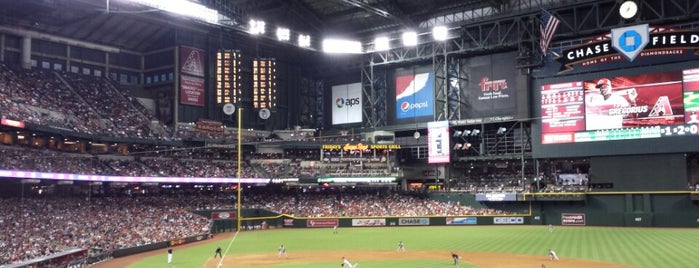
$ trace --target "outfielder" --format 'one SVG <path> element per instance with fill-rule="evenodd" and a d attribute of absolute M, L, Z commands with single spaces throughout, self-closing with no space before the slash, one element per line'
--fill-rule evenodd
<path fill-rule="evenodd" d="M 400 252 L 405 252 L 405 247 L 403 242 L 401 240 L 398 244 L 398 246 L 397 251 Z"/>

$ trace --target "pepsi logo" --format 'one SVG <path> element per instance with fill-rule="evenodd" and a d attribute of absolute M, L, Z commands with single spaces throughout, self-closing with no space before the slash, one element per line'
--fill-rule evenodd
<path fill-rule="evenodd" d="M 401 111 L 406 112 L 407 112 L 410 106 L 410 103 L 408 102 L 402 102 L 400 107 Z"/>
<path fill-rule="evenodd" d="M 405 101 L 401 103 L 400 108 L 402 112 L 407 112 L 414 109 L 419 109 L 428 108 L 428 106 L 429 106 L 427 101 L 416 103 L 412 103 Z"/>

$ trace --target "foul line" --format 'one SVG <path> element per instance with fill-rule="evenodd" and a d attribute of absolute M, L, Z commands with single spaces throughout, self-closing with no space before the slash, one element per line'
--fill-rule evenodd
<path fill-rule="evenodd" d="M 234 236 L 229 243 L 227 248 L 226 249 L 224 254 L 222 255 L 220 260 L 217 266 L 217 267 L 221 267 L 223 261 L 225 257 L 229 251 L 232 245 L 232 244 L 237 236 L 239 232 L 240 231 L 236 231 L 235 235 Z"/>

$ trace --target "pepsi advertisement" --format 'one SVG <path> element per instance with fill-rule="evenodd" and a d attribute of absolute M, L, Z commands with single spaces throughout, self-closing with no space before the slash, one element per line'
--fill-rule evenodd
<path fill-rule="evenodd" d="M 434 108 L 434 74 L 430 72 L 414 72 L 408 75 L 400 74 L 396 76 L 396 119 L 407 119 L 419 117 L 432 116 Z"/>

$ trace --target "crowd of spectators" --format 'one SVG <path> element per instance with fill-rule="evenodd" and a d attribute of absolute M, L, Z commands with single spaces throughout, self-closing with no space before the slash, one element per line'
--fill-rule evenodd
<path fill-rule="evenodd" d="M 0 228 L 6 231 L 0 233 L 0 265 L 24 261 L 74 248 L 88 248 L 91 255 L 178 238 L 209 233 L 210 220 L 191 213 L 192 203 L 190 198 L 176 196 L 171 198 L 166 196 L 102 198 L 52 197 L 13 198 L 0 199 Z"/>
<path fill-rule="evenodd" d="M 92 255 L 115 250 L 190 236 L 210 233 L 211 221 L 192 212 L 197 210 L 236 209 L 235 194 L 226 191 L 201 193 L 192 190 L 187 194 L 171 192 L 166 194 L 159 187 L 151 194 L 146 191 L 134 193 L 123 189 L 109 197 L 98 196 L 66 197 L 30 192 L 24 197 L 0 198 L 0 225 L 6 232 L 0 233 L 0 265 L 19 262 L 75 248 L 88 248 Z M 484 208 L 475 208 L 455 202 L 441 202 L 421 196 L 388 192 L 381 190 L 289 191 L 264 189 L 243 192 L 242 208 L 262 209 L 299 217 L 387 216 L 439 216 L 512 214 L 506 211 Z"/>
<path fill-rule="evenodd" d="M 154 116 L 148 112 L 144 107 L 134 105 L 134 98 L 129 95 L 122 95 L 123 92 L 118 90 L 109 80 L 98 77 L 68 73 L 61 73 L 62 77 L 66 80 L 69 86 L 76 95 L 74 101 L 88 104 L 92 110 L 102 118 L 111 136 L 147 139 L 164 138 L 170 135 L 167 133 L 159 133 L 155 131 L 157 128 L 152 129 L 150 125 Z"/>

